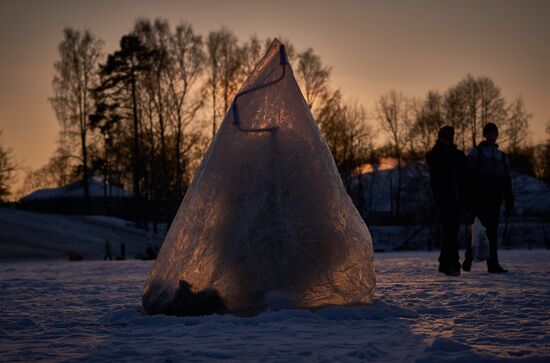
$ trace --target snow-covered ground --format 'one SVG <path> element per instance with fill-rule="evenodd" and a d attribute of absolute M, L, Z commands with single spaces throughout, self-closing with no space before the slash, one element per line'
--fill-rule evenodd
<path fill-rule="evenodd" d="M 160 245 L 164 236 L 165 227 L 157 234 L 133 227 L 132 223 L 115 217 L 75 215 L 66 215 L 39 213 L 0 207 L 0 259 L 27 258 L 63 258 L 67 259 L 70 253 L 75 253 L 87 259 L 103 259 L 103 249 L 105 241 L 110 240 L 113 256 L 118 255 L 121 242 L 125 243 L 127 256 L 132 257 L 137 254 L 144 254 L 148 245 Z"/>
<path fill-rule="evenodd" d="M 67 262 L 63 261 L 3 262 L 0 266 L 0 361 L 173 361 L 209 361 L 221 359 L 232 361 L 403 361 L 436 362 L 440 361 L 473 362 L 515 361 L 550 362 L 550 250 L 514 250 L 501 252 L 502 264 L 511 270 L 510 274 L 492 275 L 486 273 L 483 264 L 474 264 L 473 271 L 456 279 L 435 273 L 437 254 L 433 252 L 380 253 L 375 255 L 378 284 L 374 305 L 366 307 L 329 308 L 316 312 L 301 310 L 269 311 L 252 318 L 225 316 L 188 317 L 146 316 L 141 312 L 140 295 L 143 282 L 152 265 L 149 261 L 104 262 L 100 261 Z"/>

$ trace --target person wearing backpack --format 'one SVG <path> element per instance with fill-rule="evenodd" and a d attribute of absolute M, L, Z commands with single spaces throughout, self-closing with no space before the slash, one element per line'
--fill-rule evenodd
<path fill-rule="evenodd" d="M 497 249 L 497 241 L 500 212 L 503 201 L 505 205 L 505 215 L 509 217 L 512 213 L 514 200 L 508 156 L 500 150 L 496 142 L 498 138 L 498 127 L 490 121 L 483 128 L 484 141 L 470 151 L 467 156 L 472 182 L 472 194 L 471 199 L 473 211 L 485 228 L 489 245 L 489 258 L 487 262 L 488 273 L 501 273 L 508 272 L 499 263 Z M 471 267 L 471 255 L 467 256 L 462 266 L 464 271 L 469 271 Z"/>

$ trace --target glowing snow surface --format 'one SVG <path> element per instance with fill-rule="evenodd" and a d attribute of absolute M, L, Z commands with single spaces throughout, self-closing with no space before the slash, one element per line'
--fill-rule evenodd
<path fill-rule="evenodd" d="M 375 267 L 379 282 L 373 306 L 358 308 L 331 308 L 312 313 L 306 310 L 268 311 L 252 318 L 241 318 L 230 315 L 195 317 L 146 316 L 141 309 L 141 289 L 152 263 L 141 261 L 109 262 L 3 262 L 0 267 L 0 361 L 166 361 L 209 361 L 221 359 L 232 361 L 315 361 L 325 360 L 364 361 L 408 361 L 431 362 L 435 361 L 490 362 L 501 360 L 539 362 L 550 361 L 550 251 L 542 250 L 501 251 L 502 264 L 513 272 L 503 275 L 489 275 L 482 264 L 474 264 L 473 271 L 458 278 L 450 278 L 437 273 L 436 253 L 419 252 L 403 253 L 383 253 L 375 255 Z"/>

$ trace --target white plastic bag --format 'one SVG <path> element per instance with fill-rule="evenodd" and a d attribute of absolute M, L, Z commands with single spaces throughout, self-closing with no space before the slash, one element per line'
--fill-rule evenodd
<path fill-rule="evenodd" d="M 476 217 L 472 229 L 472 247 L 473 261 L 476 262 L 486 261 L 489 257 L 489 244 L 487 236 L 485 227 L 481 224 L 480 220 Z"/>

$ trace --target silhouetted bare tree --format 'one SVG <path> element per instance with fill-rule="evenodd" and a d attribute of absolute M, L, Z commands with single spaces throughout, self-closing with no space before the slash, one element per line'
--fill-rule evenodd
<path fill-rule="evenodd" d="M 155 118 L 157 128 L 149 130 L 157 135 L 159 142 L 159 150 L 156 156 L 160 162 L 160 173 L 157 174 L 154 183 L 159 187 L 155 189 L 156 195 L 155 200 L 161 204 L 165 203 L 171 192 L 169 183 L 170 179 L 170 171 L 168 165 L 169 161 L 168 148 L 169 137 L 168 102 L 170 75 L 170 69 L 174 66 L 170 55 L 169 46 L 171 34 L 169 25 L 167 20 L 158 18 L 152 21 L 145 18 L 137 21 L 133 32 L 150 52 L 149 67 L 148 72 L 144 73 L 143 84 L 143 88 L 146 93 L 147 100 L 153 107 L 153 113 L 148 114 Z M 149 164 L 153 163 L 156 164 L 156 160 L 149 158 Z"/>
<path fill-rule="evenodd" d="M 376 106 L 376 111 L 378 122 L 382 131 L 387 135 L 391 146 L 393 155 L 397 162 L 397 169 L 398 177 L 395 195 L 395 219 L 399 223 L 401 202 L 402 178 L 402 173 L 404 157 L 404 148 L 407 143 L 407 138 L 409 134 L 411 126 L 411 117 L 410 102 L 402 93 L 392 90 L 380 96 Z"/>
<path fill-rule="evenodd" d="M 465 98 L 462 93 L 462 89 L 456 86 L 452 86 L 446 91 L 443 98 L 443 105 L 444 121 L 455 129 L 455 142 L 462 150 L 466 150 L 468 144 L 466 116 L 467 110 Z"/>
<path fill-rule="evenodd" d="M 504 130 L 504 134 L 509 154 L 510 153 L 517 153 L 528 145 L 529 129 L 529 122 L 533 115 L 527 112 L 523 98 L 521 96 L 516 99 L 508 106 L 507 111 L 508 116 L 506 122 Z"/>
<path fill-rule="evenodd" d="M 321 99 L 325 97 L 329 91 L 329 85 L 331 70 L 331 68 L 322 64 L 321 58 L 316 54 L 314 52 L 312 48 L 308 48 L 308 49 L 298 54 L 297 59 L 298 64 L 296 70 L 297 79 L 301 86 L 307 103 L 310 109 L 315 110 Z"/>
<path fill-rule="evenodd" d="M 82 181 L 88 206 L 90 209 L 90 198 L 88 181 L 89 175 L 89 136 L 88 119 L 93 110 L 93 97 L 91 91 L 98 83 L 99 79 L 97 70 L 102 52 L 103 41 L 100 40 L 88 30 L 82 31 L 67 27 L 64 31 L 64 38 L 59 47 L 59 59 L 54 65 L 55 75 L 52 83 L 54 92 L 54 96 L 50 100 L 62 129 L 62 133 L 70 139 L 78 138 L 80 145 L 78 157 L 81 163 Z"/>
<path fill-rule="evenodd" d="M 374 136 L 371 128 L 367 121 L 367 114 L 365 108 L 361 105 L 357 103 L 345 103 L 339 91 L 331 92 L 331 96 L 323 103 L 323 107 L 319 110 L 317 119 L 322 133 L 331 151 L 348 192 L 351 190 L 352 177 L 356 176 L 361 166 L 366 163 L 369 156 L 373 149 L 373 144 Z"/>
<path fill-rule="evenodd" d="M 252 72 L 255 66 L 265 51 L 266 48 L 262 47 L 261 40 L 254 33 L 245 44 L 242 48 L 244 57 L 244 64 L 243 73 L 248 74 Z"/>
<path fill-rule="evenodd" d="M 443 98 L 437 91 L 429 91 L 427 94 L 425 99 L 420 102 L 416 111 L 416 116 L 410 132 L 411 155 L 418 160 L 423 160 L 425 155 L 433 146 L 437 137 L 438 130 L 444 125 Z"/>
<path fill-rule="evenodd" d="M 232 31 L 224 28 L 217 31 L 213 31 L 209 33 L 206 43 L 208 59 L 206 91 L 209 95 L 211 101 L 212 117 L 212 138 L 214 137 L 218 126 L 218 121 L 224 115 L 228 108 L 231 100 L 234 96 L 242 82 L 244 76 L 243 71 L 245 68 L 245 54 L 242 48 L 239 46 L 237 38 Z"/>
<path fill-rule="evenodd" d="M 12 150 L 4 146 L 2 141 L 2 130 L 0 130 L 0 202 L 7 200 L 11 193 L 11 188 L 15 183 L 15 172 L 17 166 L 13 158 Z"/>
<path fill-rule="evenodd" d="M 465 149 L 469 146 L 473 148 L 482 138 L 480 137 L 483 126 L 488 122 L 493 122 L 500 126 L 504 126 L 506 119 L 506 111 L 505 102 L 500 89 L 491 78 L 483 76 L 475 78 L 471 75 L 468 75 L 457 84 L 457 85 L 450 87 L 446 94 L 445 111 L 449 123 L 457 129 L 461 139 L 462 148 Z M 470 144 L 465 140 L 470 139 Z"/>
<path fill-rule="evenodd" d="M 482 129 L 484 125 L 489 122 L 493 122 L 501 126 L 505 126 L 506 120 L 506 104 L 500 88 L 495 83 L 490 77 L 480 76 L 477 79 L 479 93 L 480 111 L 480 115 L 479 119 L 481 124 L 480 126 Z"/>
<path fill-rule="evenodd" d="M 169 49 L 169 54 L 171 58 L 171 65 L 168 69 L 168 92 L 169 112 L 175 129 L 174 133 L 175 143 L 174 150 L 176 199 L 179 201 L 186 189 L 183 184 L 189 157 L 187 153 L 197 142 L 200 135 L 198 128 L 190 129 L 191 124 L 195 119 L 197 112 L 204 104 L 201 98 L 195 97 L 192 93 L 203 71 L 205 58 L 204 47 L 201 36 L 195 34 L 191 25 L 182 22 L 175 28 L 175 33 L 170 36 Z"/>

